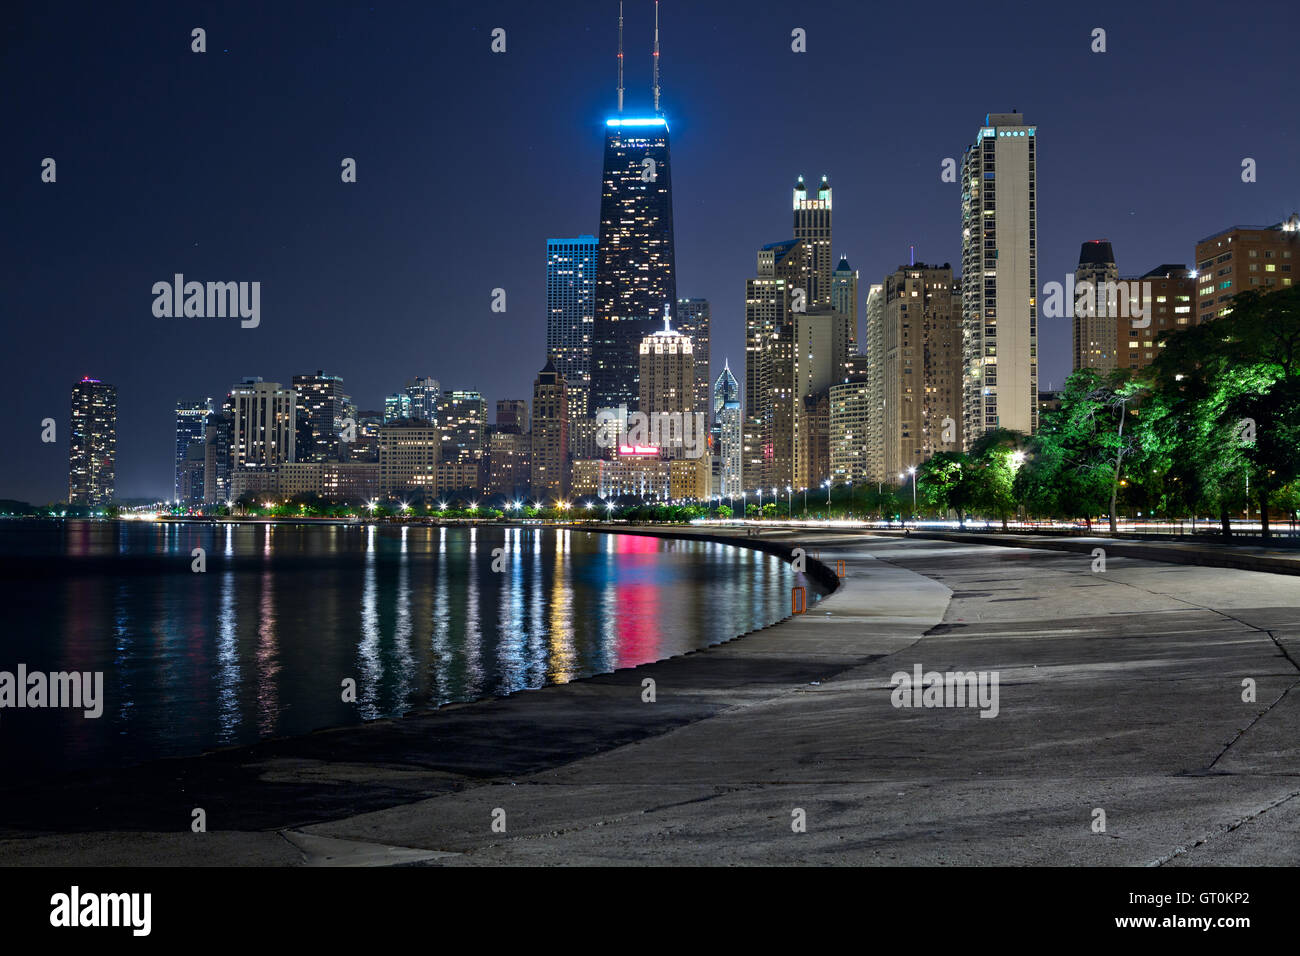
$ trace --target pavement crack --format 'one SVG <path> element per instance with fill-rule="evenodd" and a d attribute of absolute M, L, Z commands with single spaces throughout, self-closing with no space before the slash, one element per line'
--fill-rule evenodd
<path fill-rule="evenodd" d="M 1300 795 L 1300 790 L 1296 790 L 1279 798 L 1251 813 L 1237 820 L 1218 833 L 1207 835 L 1190 844 L 1178 847 L 1165 856 L 1145 865 L 1152 867 L 1161 867 L 1178 857 L 1206 845 L 1212 840 L 1226 835 L 1236 830 L 1245 824 L 1257 819 L 1269 811 L 1290 801 Z"/>

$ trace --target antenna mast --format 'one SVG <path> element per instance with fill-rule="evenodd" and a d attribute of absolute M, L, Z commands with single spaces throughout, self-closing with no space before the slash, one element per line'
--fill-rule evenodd
<path fill-rule="evenodd" d="M 659 0 L 655 1 L 655 24 L 653 58 L 653 87 L 654 109 L 656 115 L 660 113 L 659 59 L 660 55 L 659 46 Z"/>
<path fill-rule="evenodd" d="M 618 111 L 621 116 L 623 110 L 623 101 L 624 95 L 623 72 L 623 5 L 620 1 L 620 9 L 618 33 L 618 88 L 617 92 L 618 98 Z"/>

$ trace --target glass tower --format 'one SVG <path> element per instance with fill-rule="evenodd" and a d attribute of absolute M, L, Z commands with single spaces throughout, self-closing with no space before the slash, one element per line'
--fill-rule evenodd
<path fill-rule="evenodd" d="M 677 306 L 668 126 L 663 116 L 607 119 L 602 184 L 596 279 L 592 374 L 593 412 L 623 404 L 634 410 L 638 402 L 639 348 L 641 339 L 659 329 L 667 306 L 672 320 Z"/>

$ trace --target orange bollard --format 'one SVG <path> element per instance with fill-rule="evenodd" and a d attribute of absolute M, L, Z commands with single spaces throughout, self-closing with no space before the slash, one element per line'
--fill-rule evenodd
<path fill-rule="evenodd" d="M 802 586 L 794 586 L 792 589 L 792 614 L 801 614 L 806 612 L 806 588 Z"/>
<path fill-rule="evenodd" d="M 841 579 L 845 577 L 845 561 L 842 559 L 837 559 L 836 566 L 837 576 Z"/>

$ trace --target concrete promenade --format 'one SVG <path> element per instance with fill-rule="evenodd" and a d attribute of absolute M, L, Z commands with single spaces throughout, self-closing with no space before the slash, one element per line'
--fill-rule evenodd
<path fill-rule="evenodd" d="M 859 534 L 776 532 L 762 536 L 772 547 L 802 542 L 824 562 L 846 561 L 844 585 L 804 614 L 704 651 L 610 675 L 409 717 L 44 785 L 0 789 L 0 864 L 534 865 L 538 864 L 1169 865 L 1297 864 L 1300 847 L 1300 579 L 1280 574 L 1156 562 L 1109 551 L 1106 572 L 1094 573 L 1089 553 Z M 985 671 L 999 674 L 999 715 L 985 720 L 975 708 L 894 708 L 889 677 L 920 664 L 925 671 Z M 189 832 L 193 807 L 206 809 L 209 833 Z M 642 680 L 656 681 L 656 702 L 642 702 Z M 1254 682 L 1254 701 L 1242 701 L 1244 679 Z M 1105 812 L 1105 832 L 1093 831 L 1098 809 Z M 791 831 L 798 810 L 807 832 Z"/>

